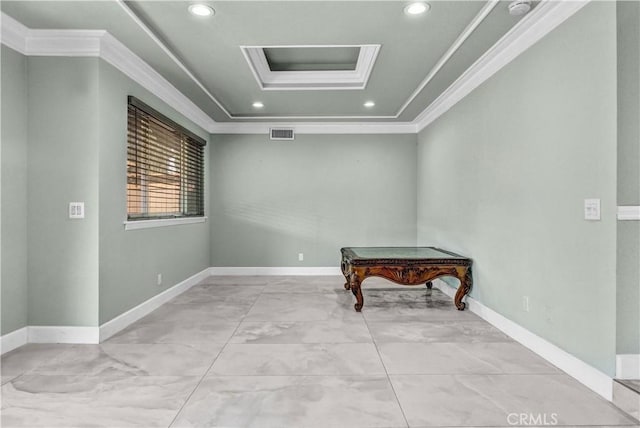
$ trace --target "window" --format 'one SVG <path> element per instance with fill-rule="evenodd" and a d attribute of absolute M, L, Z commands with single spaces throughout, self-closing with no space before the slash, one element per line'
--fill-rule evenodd
<path fill-rule="evenodd" d="M 128 96 L 128 133 L 127 172 L 127 217 L 129 221 L 204 216 L 204 148 L 206 141 L 172 121 L 134 97 Z"/>

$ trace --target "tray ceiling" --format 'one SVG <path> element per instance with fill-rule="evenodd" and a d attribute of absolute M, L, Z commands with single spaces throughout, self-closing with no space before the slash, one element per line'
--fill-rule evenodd
<path fill-rule="evenodd" d="M 421 16 L 407 16 L 403 10 L 408 2 L 394 1 L 224 1 L 205 2 L 215 10 L 215 15 L 209 18 L 194 17 L 188 11 L 189 1 L 7 1 L 0 2 L 1 11 L 31 29 L 66 29 L 105 30 L 143 60 L 216 122 L 310 122 L 412 122 L 523 18 L 509 15 L 506 1 L 431 1 L 429 12 Z M 247 58 L 246 47 L 252 47 L 264 57 L 268 72 L 301 74 L 356 73 L 359 62 L 353 64 L 354 56 L 362 57 L 364 46 L 376 46 L 376 53 L 364 84 L 351 88 L 324 85 L 314 88 L 274 88 L 261 84 Z M 364 107 L 367 101 L 374 102 L 374 107 Z M 262 108 L 253 107 L 256 102 L 262 103 Z M 344 47 L 333 51 L 328 47 Z"/>

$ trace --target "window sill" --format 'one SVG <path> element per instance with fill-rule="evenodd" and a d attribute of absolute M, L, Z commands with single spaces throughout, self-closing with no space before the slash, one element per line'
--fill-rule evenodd
<path fill-rule="evenodd" d="M 124 223 L 125 230 L 133 230 L 151 228 L 179 225 L 199 223 L 203 223 L 207 220 L 207 216 L 197 217 L 174 218 L 164 219 L 148 220 L 126 221 Z"/>

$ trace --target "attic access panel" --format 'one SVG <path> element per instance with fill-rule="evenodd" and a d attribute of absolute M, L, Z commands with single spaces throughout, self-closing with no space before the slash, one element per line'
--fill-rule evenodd
<path fill-rule="evenodd" d="M 381 45 L 309 45 L 307 46 L 241 46 L 242 51 L 261 89 L 266 90 L 328 90 L 343 89 L 360 90 L 365 88 L 377 57 Z"/>
<path fill-rule="evenodd" d="M 270 71 L 327 71 L 332 70 L 336 71 L 355 70 L 357 65 L 360 47 L 354 46 L 338 46 L 336 47 L 269 47 L 263 48 L 263 52 L 266 58 Z"/>

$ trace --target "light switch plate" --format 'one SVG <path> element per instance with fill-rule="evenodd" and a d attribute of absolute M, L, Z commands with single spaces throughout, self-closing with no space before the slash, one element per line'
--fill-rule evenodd
<path fill-rule="evenodd" d="M 596 221 L 601 220 L 600 205 L 600 199 L 584 199 L 584 219 L 587 220 Z"/>
<path fill-rule="evenodd" d="M 84 218 L 84 202 L 70 202 L 69 205 L 69 218 L 72 219 L 80 219 Z"/>

